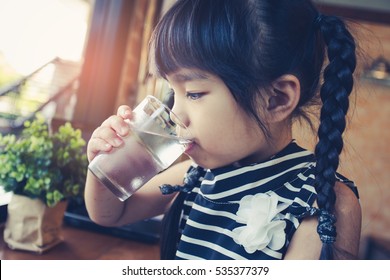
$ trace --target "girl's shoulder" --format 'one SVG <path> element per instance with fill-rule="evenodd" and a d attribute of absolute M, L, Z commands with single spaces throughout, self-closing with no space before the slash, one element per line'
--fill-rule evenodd
<path fill-rule="evenodd" d="M 337 181 L 335 185 L 336 200 L 335 207 L 335 215 L 337 218 L 336 224 L 337 232 L 337 237 L 334 246 L 335 259 L 356 259 L 358 255 L 361 231 L 361 209 L 358 198 L 352 187 L 341 181 Z M 294 235 L 289 246 L 285 259 L 318 259 L 319 257 L 322 244 L 317 233 L 318 220 L 317 217 L 308 217 L 302 221 Z M 306 245 L 310 243 L 310 247 Z M 314 206 L 317 206 L 315 202 Z"/>
<path fill-rule="evenodd" d="M 354 182 L 345 177 L 339 173 L 336 173 L 336 179 L 339 184 L 336 183 L 336 186 L 342 186 L 349 188 L 353 193 L 358 200 L 359 198 L 359 194 L 358 189 Z"/>
<path fill-rule="evenodd" d="M 361 227 L 362 215 L 361 208 L 357 194 L 351 186 L 343 182 L 338 181 L 335 185 L 336 200 L 335 205 L 335 216 L 338 218 L 335 225 L 337 230 L 337 237 L 334 246 L 334 259 L 357 259 L 358 257 L 361 232 Z"/>

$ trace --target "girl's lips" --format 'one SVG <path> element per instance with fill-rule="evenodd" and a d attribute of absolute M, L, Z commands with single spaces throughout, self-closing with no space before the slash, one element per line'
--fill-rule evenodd
<path fill-rule="evenodd" d="M 186 145 L 184 153 L 188 154 L 189 153 L 190 153 L 193 148 L 196 144 L 193 140 L 192 142 L 191 142 L 187 144 Z"/>

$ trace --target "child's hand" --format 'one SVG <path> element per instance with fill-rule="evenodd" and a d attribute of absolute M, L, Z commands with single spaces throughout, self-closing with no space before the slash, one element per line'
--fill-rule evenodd
<path fill-rule="evenodd" d="M 108 152 L 114 147 L 118 147 L 122 145 L 123 141 L 121 137 L 127 136 L 130 132 L 130 126 L 124 121 L 132 119 L 132 112 L 129 106 L 123 105 L 117 109 L 117 115 L 111 116 L 104 121 L 93 133 L 88 143 L 87 148 L 87 155 L 89 162 L 100 152 Z"/>

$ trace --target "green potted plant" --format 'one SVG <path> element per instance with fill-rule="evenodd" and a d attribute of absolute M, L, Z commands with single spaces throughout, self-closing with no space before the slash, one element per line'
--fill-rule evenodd
<path fill-rule="evenodd" d="M 82 198 L 87 168 L 87 159 L 84 150 L 85 142 L 81 135 L 81 131 L 72 127 L 68 122 L 58 128 L 58 131 L 51 133 L 43 117 L 38 116 L 32 121 L 25 121 L 23 130 L 18 135 L 14 134 L 0 135 L 0 184 L 7 192 L 13 192 L 12 198 L 8 206 L 8 213 L 4 235 L 4 239 L 11 248 L 31 250 L 41 252 L 60 242 L 60 227 L 68 198 Z M 44 221 L 44 217 L 49 217 L 49 222 Z M 24 211 L 28 218 L 22 217 Z"/>

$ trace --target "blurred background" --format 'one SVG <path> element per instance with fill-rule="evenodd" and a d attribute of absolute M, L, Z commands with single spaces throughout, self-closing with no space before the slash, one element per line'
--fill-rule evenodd
<path fill-rule="evenodd" d="M 160 16 L 174 0 L 0 0 L 0 132 L 4 134 L 21 129 L 24 121 L 32 118 L 40 111 L 52 125 L 68 121 L 82 130 L 84 139 L 88 140 L 93 129 L 116 110 L 119 104 L 136 105 L 146 94 L 152 94 L 164 99 L 165 83 L 150 76 L 147 69 L 147 46 L 152 29 Z M 390 0 L 357 1 L 316 0 L 316 4 L 323 13 L 337 14 L 348 19 L 358 42 L 359 60 L 353 103 L 350 115 L 351 119 L 345 136 L 346 142 L 341 171 L 344 175 L 354 180 L 359 187 L 363 216 L 361 250 L 360 259 L 390 259 L 390 203 L 390 141 L 389 121 L 390 115 Z M 312 146 L 315 140 L 307 129 L 298 125 L 294 129 L 295 136 L 299 141 Z M 7 205 L 8 194 L 0 194 L 1 205 Z"/>

